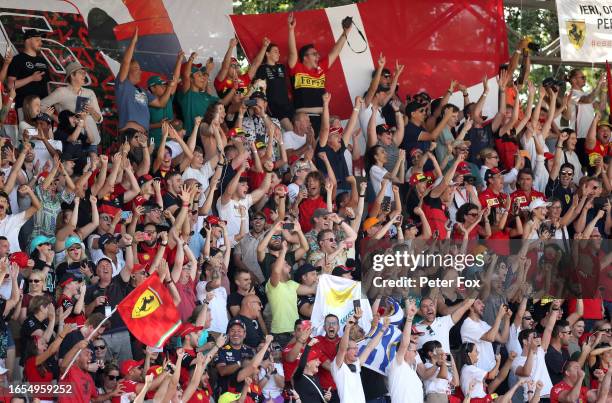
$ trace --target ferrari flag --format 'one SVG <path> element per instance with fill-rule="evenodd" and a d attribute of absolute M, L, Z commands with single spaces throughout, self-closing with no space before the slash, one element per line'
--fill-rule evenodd
<path fill-rule="evenodd" d="M 162 347 L 169 338 L 181 324 L 179 313 L 168 290 L 161 282 L 158 276 L 155 272 L 118 304 L 118 311 L 129 330 L 136 338 L 147 346 Z"/>

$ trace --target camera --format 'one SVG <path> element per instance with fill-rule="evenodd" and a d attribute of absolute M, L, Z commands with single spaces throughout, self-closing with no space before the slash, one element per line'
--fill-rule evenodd
<path fill-rule="evenodd" d="M 474 184 L 476 180 L 475 176 L 469 175 L 465 175 L 464 178 L 464 182 L 465 184 L 474 185 Z"/>
<path fill-rule="evenodd" d="M 353 18 L 349 16 L 346 16 L 342 21 L 342 25 L 343 29 L 348 29 L 353 23 Z"/>
<path fill-rule="evenodd" d="M 543 80 L 542 84 L 544 88 L 551 88 L 554 92 L 558 92 L 561 88 L 565 89 L 565 82 L 561 80 L 558 80 L 553 77 L 548 77 Z"/>

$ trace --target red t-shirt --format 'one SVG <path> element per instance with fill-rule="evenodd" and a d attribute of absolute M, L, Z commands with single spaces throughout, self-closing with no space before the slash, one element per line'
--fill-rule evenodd
<path fill-rule="evenodd" d="M 325 92 L 326 78 L 326 73 L 329 69 L 329 62 L 328 58 L 321 59 L 317 68 L 308 68 L 303 64 L 299 62 L 289 71 L 292 78 L 294 107 L 297 109 L 307 107 L 322 107 L 322 96 Z"/>
<path fill-rule="evenodd" d="M 299 206 L 299 221 L 302 231 L 305 233 L 309 232 L 312 228 L 311 218 L 313 215 L 315 210 L 319 208 L 327 209 L 327 204 L 322 197 L 323 196 L 319 196 L 314 199 L 308 198 L 302 201 Z"/>
<path fill-rule="evenodd" d="M 52 382 L 53 378 L 53 373 L 45 368 L 43 363 L 41 367 L 42 371 L 42 376 L 35 365 L 36 355 L 28 358 L 25 362 L 24 369 L 24 380 L 35 383 L 43 383 L 48 384 Z M 54 396 L 35 395 L 39 398 L 45 400 L 53 400 Z"/>
<path fill-rule="evenodd" d="M 504 207 L 505 201 L 507 199 L 508 195 L 502 192 L 498 193 L 494 193 L 489 187 L 486 190 L 479 194 L 479 201 L 483 209 L 484 208 L 488 207 L 492 208 L 499 208 Z"/>
<path fill-rule="evenodd" d="M 524 208 L 528 207 L 530 203 L 534 200 L 539 199 L 546 200 L 546 196 L 542 193 L 535 190 L 530 191 L 529 195 L 524 191 L 518 190 L 510 194 L 512 205 L 514 204 L 515 200 L 519 200 L 519 207 Z"/>
<path fill-rule="evenodd" d="M 89 372 L 83 370 L 74 364 L 70 369 L 64 381 L 60 382 L 60 385 L 72 385 L 72 393 L 70 394 L 61 395 L 58 400 L 58 403 L 90 403 L 93 397 L 98 397 L 98 393 L 93 379 Z M 117 401 L 113 397 L 113 403 L 120 401 L 119 397 Z"/>
<path fill-rule="evenodd" d="M 612 147 L 610 147 L 610 143 L 604 145 L 598 140 L 596 140 L 594 148 L 590 149 L 585 148 L 586 152 L 589 157 L 589 161 L 592 163 L 594 158 L 598 155 L 602 158 L 606 157 L 607 156 L 612 155 Z"/>
<path fill-rule="evenodd" d="M 209 385 L 208 387 L 207 385 L 207 389 L 197 389 L 187 403 L 208 403 L 210 402 L 210 398 L 212 394 L 212 390 Z"/>
<path fill-rule="evenodd" d="M 287 355 L 294 347 L 295 343 L 290 343 L 282 350 L 282 362 L 285 379 L 286 381 L 290 381 L 292 378 L 294 373 L 298 366 L 301 356 L 303 352 L 304 348 L 302 347 L 298 355 L 297 356 L 296 360 L 291 362 L 287 361 Z"/>
<path fill-rule="evenodd" d="M 320 360 L 323 362 L 327 359 L 333 363 L 336 355 L 338 345 L 341 339 L 338 336 L 335 340 L 331 340 L 324 336 L 317 336 L 318 342 L 314 347 L 314 348 L 319 350 L 325 358 Z M 323 389 L 327 390 L 328 388 L 337 389 L 337 387 L 330 372 L 321 366 L 320 365 L 318 373 L 320 383 Z"/>
<path fill-rule="evenodd" d="M 222 81 L 218 80 L 215 78 L 214 82 L 214 86 L 219 96 L 222 97 L 227 94 L 225 93 L 232 89 L 234 84 L 233 80 L 226 76 L 226 79 Z M 238 82 L 238 88 L 243 89 L 245 93 L 246 93 L 251 82 L 251 80 L 248 74 L 243 74 L 238 77 L 236 81 Z"/>
<path fill-rule="evenodd" d="M 570 391 L 573 387 L 564 381 L 561 382 L 554 385 L 550 392 L 550 403 L 559 403 L 559 394 L 564 391 Z M 588 390 L 586 387 L 582 386 L 580 390 L 579 398 L 576 403 L 587 403 L 587 394 Z"/>
<path fill-rule="evenodd" d="M 86 320 L 84 312 L 80 312 L 82 313 L 76 314 L 71 313 L 66 319 L 64 323 L 74 323 L 80 326 L 84 325 Z M 65 311 L 71 307 L 75 308 L 71 298 L 63 294 L 62 294 L 57 302 L 57 306 L 60 307 L 60 305 L 63 309 Z"/>
<path fill-rule="evenodd" d="M 136 388 L 138 384 L 139 383 L 131 380 L 123 379 L 119 381 L 119 384 L 123 386 L 123 393 L 126 394 L 131 393 L 135 393 L 137 394 Z M 120 403 L 121 401 L 121 396 L 117 396 L 112 398 L 112 403 Z"/>

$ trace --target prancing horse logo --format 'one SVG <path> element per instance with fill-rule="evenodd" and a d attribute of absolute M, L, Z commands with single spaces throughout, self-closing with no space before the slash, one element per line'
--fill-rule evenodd
<path fill-rule="evenodd" d="M 581 49 L 586 39 L 586 24 L 584 20 L 567 20 L 566 25 L 568 38 L 570 42 L 577 50 Z"/>
<path fill-rule="evenodd" d="M 136 319 L 145 317 L 149 315 L 155 311 L 161 305 L 161 301 L 159 297 L 155 291 L 150 288 L 148 288 L 140 295 L 133 308 L 132 313 L 132 318 Z"/>

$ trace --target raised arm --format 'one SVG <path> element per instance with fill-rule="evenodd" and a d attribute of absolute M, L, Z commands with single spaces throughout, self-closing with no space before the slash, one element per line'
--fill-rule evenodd
<path fill-rule="evenodd" d="M 132 60 L 138 38 L 138 27 L 136 27 L 133 37 L 124 54 L 122 60 L 118 76 L 120 83 L 126 80 L 129 72 L 130 64 Z"/>
<path fill-rule="evenodd" d="M 227 51 L 226 52 L 219 71 L 216 77 L 216 80 L 221 81 L 225 80 L 231 63 L 232 55 L 233 57 L 233 52 L 237 45 L 239 41 L 234 37 L 230 39 Z"/>
<path fill-rule="evenodd" d="M 369 87 L 364 98 L 364 105 L 369 106 L 372 102 L 376 89 L 378 88 L 382 72 L 383 69 L 386 63 L 386 59 L 381 51 L 379 56 L 375 73 L 372 79 Z"/>
<path fill-rule="evenodd" d="M 298 54 L 295 36 L 295 32 L 296 20 L 294 14 L 290 13 L 288 17 L 288 65 L 290 69 L 294 68 L 298 61 Z"/>
<path fill-rule="evenodd" d="M 258 53 L 252 61 L 247 74 L 251 80 L 254 78 L 257 71 L 264 59 L 267 49 L 271 42 L 269 38 L 264 37 L 262 45 Z"/>
<path fill-rule="evenodd" d="M 400 343 L 395 356 L 398 363 L 402 363 L 405 355 L 409 347 L 411 334 L 411 330 L 413 319 L 417 312 L 416 303 L 413 299 L 406 300 L 407 305 L 405 311 L 405 318 L 404 327 L 402 333 L 402 337 Z"/>
<path fill-rule="evenodd" d="M 328 55 L 329 67 L 331 67 L 339 55 L 347 40 L 347 36 L 351 29 L 352 24 L 347 27 L 343 27 L 343 33 L 338 39 Z"/>

